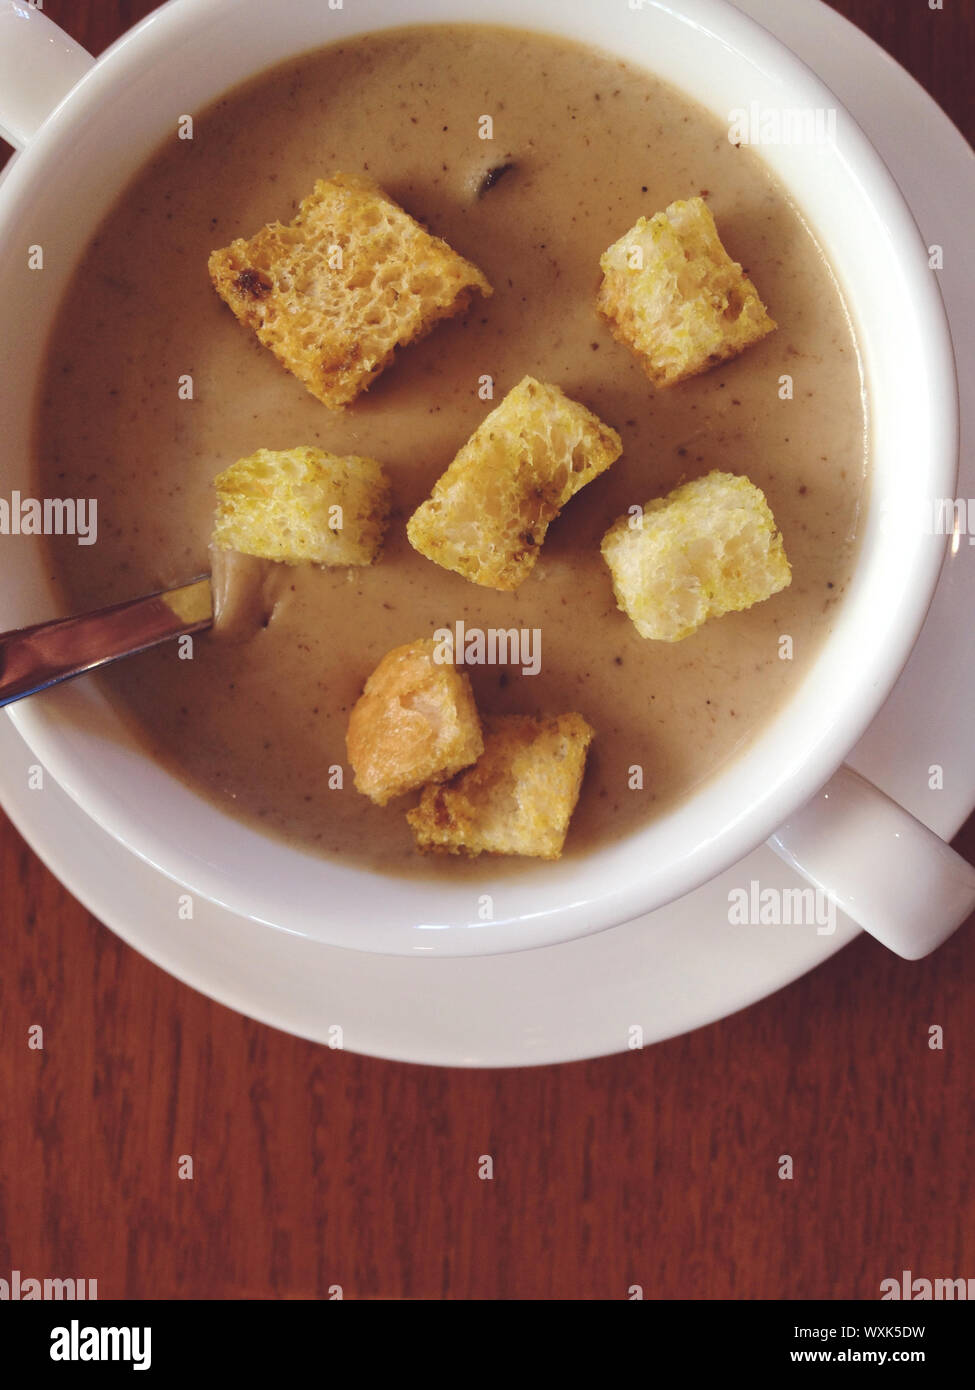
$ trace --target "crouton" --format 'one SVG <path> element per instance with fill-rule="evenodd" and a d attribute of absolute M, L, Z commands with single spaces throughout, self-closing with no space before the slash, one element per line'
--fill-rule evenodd
<path fill-rule="evenodd" d="M 579 490 L 614 462 L 623 449 L 618 434 L 582 405 L 566 397 L 560 389 L 526 376 L 484 420 L 433 487 L 432 495 L 412 515 L 406 531 L 411 545 L 424 556 L 482 586 L 508 591 L 516 589 L 532 571 L 549 525 L 564 504 Z"/>
<path fill-rule="evenodd" d="M 594 731 L 580 714 L 572 713 L 555 717 L 501 716 L 485 720 L 485 749 L 479 761 L 445 785 L 425 787 L 418 806 L 406 814 L 420 850 L 477 856 L 482 853 L 525 856 L 557 861 L 561 856 L 569 824 L 579 796 L 587 753 Z"/>
<path fill-rule="evenodd" d="M 328 566 L 360 566 L 372 564 L 380 550 L 390 504 L 390 486 L 381 465 L 373 459 L 355 456 L 339 457 L 308 446 L 280 452 L 262 449 L 230 466 L 215 479 L 218 503 L 212 539 L 215 547 L 293 565 L 307 561 Z"/>
<path fill-rule="evenodd" d="M 751 607 L 790 585 L 792 575 L 781 538 L 763 492 L 746 477 L 715 471 L 679 487 L 665 497 L 648 502 L 641 516 L 625 516 L 616 521 L 603 538 L 601 551 L 611 571 L 618 607 L 630 617 L 642 637 L 675 643 L 697 630 L 707 619 Z"/>
<path fill-rule="evenodd" d="M 363 693 L 351 712 L 347 734 L 347 749 L 357 789 L 381 806 L 407 791 L 448 778 L 476 761 L 483 751 L 481 726 L 468 677 L 450 664 L 435 660 L 436 643 L 432 639 L 413 642 L 388 652 L 367 680 Z"/>
<path fill-rule="evenodd" d="M 613 335 L 635 353 L 655 386 L 668 386 L 697 374 L 755 344 L 776 328 L 751 281 L 728 255 L 719 238 L 711 212 L 699 196 L 687 201 L 678 201 L 648 220 L 642 216 L 631 230 L 605 252 L 600 262 L 604 277 L 597 299 L 597 311 L 608 321 Z"/>
<path fill-rule="evenodd" d="M 488 297 L 493 290 L 480 270 L 424 229 L 368 178 L 339 172 L 327 181 L 319 179 L 290 224 L 271 223 L 248 240 L 240 238 L 209 256 L 209 272 L 215 288 L 241 322 L 253 329 L 262 343 L 330 409 L 343 409 L 389 365 L 396 348 L 424 336 L 439 321 L 463 310 L 475 290 Z"/>

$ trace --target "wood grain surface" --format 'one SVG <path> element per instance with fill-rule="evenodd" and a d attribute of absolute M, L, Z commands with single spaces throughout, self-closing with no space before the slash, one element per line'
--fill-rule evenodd
<path fill-rule="evenodd" d="M 931 959 L 908 965 L 864 937 L 778 996 L 690 1036 L 615 1058 L 536 1070 L 469 1072 L 384 1063 L 311 1045 L 242 1018 L 193 992 L 142 959 L 79 906 L 0 819 L 0 1274 L 97 1277 L 100 1298 L 322 1298 L 338 1283 L 346 1298 L 613 1299 L 640 1283 L 647 1298 L 746 1299 L 877 1298 L 881 1279 L 907 1268 L 930 1277 L 975 1277 L 975 1196 L 969 1150 L 973 1124 L 969 1063 L 975 1046 L 975 936 L 971 922 Z M 951 0 L 935 13 L 924 0 L 840 0 L 833 6 L 868 31 L 920 80 L 971 139 L 975 121 L 970 61 L 975 49 L 975 4 Z M 46 0 L 45 12 L 95 53 L 153 8 L 152 0 Z M 775 1161 L 784 1152 L 794 1156 L 795 1180 L 780 1182 Z M 46 1030 L 42 1052 L 27 1048 L 28 1028 L 40 1022 Z M 975 821 L 956 842 L 962 853 L 975 858 Z M 478 1180 L 477 1157 L 494 1155 L 494 1181 Z M 176 1158 L 193 1154 L 194 1179 L 178 1180 Z M 928 1048 L 928 1027 L 944 1028 L 944 1050 Z"/>

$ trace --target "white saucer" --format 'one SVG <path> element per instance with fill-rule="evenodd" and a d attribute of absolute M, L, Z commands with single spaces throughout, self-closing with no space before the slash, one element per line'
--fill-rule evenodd
<path fill-rule="evenodd" d="M 0 795 L 9 816 L 43 861 L 88 908 L 138 951 L 183 981 L 232 1008 L 296 1035 L 336 1045 L 367 1055 L 442 1065 L 502 1066 L 559 1062 L 611 1053 L 679 1034 L 727 1015 L 790 983 L 857 935 L 858 928 L 841 916 L 834 936 L 818 936 L 815 927 L 741 927 L 728 924 L 728 890 L 752 879 L 781 889 L 798 883 L 777 857 L 764 847 L 728 873 L 665 909 L 612 930 L 545 949 L 505 956 L 424 959 L 376 956 L 320 945 L 197 902 L 193 921 L 180 920 L 177 886 L 99 830 L 49 778 L 42 791 L 27 789 L 32 756 L 8 719 L 0 720 Z M 943 245 L 945 269 L 939 273 L 961 366 L 963 460 L 959 496 L 975 496 L 975 287 L 968 273 L 968 241 L 975 208 L 973 152 L 937 106 L 883 51 L 819 0 L 738 0 L 738 6 L 787 43 L 837 92 L 887 159 L 929 242 Z M 975 654 L 966 640 L 975 551 L 963 536 L 958 553 L 950 557 L 916 650 L 889 700 L 848 761 L 947 840 L 958 830 L 975 804 L 975 743 L 970 739 L 968 693 L 975 681 Z M 944 768 L 944 790 L 929 789 L 930 765 Z"/>

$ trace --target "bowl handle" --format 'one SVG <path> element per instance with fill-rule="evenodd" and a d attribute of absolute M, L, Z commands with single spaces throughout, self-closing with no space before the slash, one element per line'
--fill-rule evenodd
<path fill-rule="evenodd" d="M 94 63 L 94 58 L 45 15 L 40 7 L 25 0 L 0 0 L 0 135 L 18 150 L 28 143 L 42 123 Z"/>
<path fill-rule="evenodd" d="M 845 913 L 895 953 L 907 959 L 921 959 L 945 941 L 975 909 L 975 870 L 928 828 L 849 767 L 843 766 L 817 795 L 789 819 L 768 841 L 770 847 Z"/>

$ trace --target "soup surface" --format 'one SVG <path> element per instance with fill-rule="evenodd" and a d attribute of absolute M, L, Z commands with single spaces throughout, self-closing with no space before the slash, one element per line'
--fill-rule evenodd
<path fill-rule="evenodd" d="M 327 48 L 267 73 L 196 116 L 192 141 L 173 138 L 123 194 L 82 259 L 53 332 L 35 425 L 39 495 L 98 498 L 98 544 L 51 537 L 52 574 L 68 608 L 82 611 L 204 573 L 217 472 L 256 449 L 307 445 L 379 458 L 391 477 L 396 503 L 381 561 L 368 570 L 289 569 L 268 624 L 245 642 L 198 636 L 191 660 L 170 645 L 113 667 L 100 678 L 155 753 L 205 794 L 291 841 L 385 871 L 458 875 L 463 864 L 417 856 L 403 811 L 415 798 L 378 808 L 354 790 L 343 744 L 349 710 L 385 651 L 449 625 L 540 630 L 540 672 L 488 665 L 468 670 L 482 712 L 581 712 L 597 731 L 566 851 L 573 855 L 626 834 L 681 799 L 746 746 L 808 671 L 850 577 L 866 480 L 867 435 L 858 352 L 841 296 L 811 232 L 757 155 L 731 144 L 720 121 L 638 68 L 562 41 L 499 27 L 408 28 Z M 330 413 L 235 320 L 208 283 L 208 253 L 272 220 L 288 221 L 318 176 L 366 171 L 412 214 L 484 270 L 496 293 L 399 354 L 393 366 L 345 414 Z M 526 373 L 557 384 L 621 433 L 624 456 L 571 502 L 552 526 L 532 577 L 513 595 L 480 588 L 416 555 L 405 539 L 405 521 L 488 410 Z M 746 474 L 766 492 L 793 567 L 792 587 L 747 612 L 724 616 L 677 645 L 644 641 L 616 606 L 599 538 L 620 513 L 714 468 Z M 753 278 L 779 329 L 736 361 L 661 392 L 594 314 L 600 254 L 639 218 L 696 193 L 706 195 L 726 247 Z M 480 194 L 487 172 L 511 165 Z M 194 398 L 178 387 L 188 373 Z"/>

